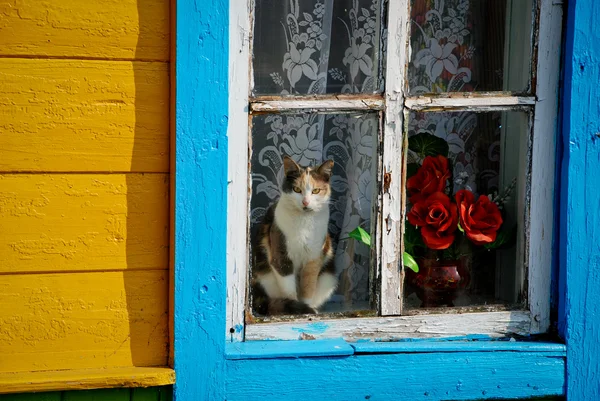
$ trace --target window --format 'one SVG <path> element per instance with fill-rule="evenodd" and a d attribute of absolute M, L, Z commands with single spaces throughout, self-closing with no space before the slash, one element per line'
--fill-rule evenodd
<path fill-rule="evenodd" d="M 550 279 L 559 51 L 560 31 L 559 11 L 547 2 L 512 0 L 456 0 L 448 1 L 416 0 L 278 1 L 256 0 L 249 13 L 243 0 L 232 12 L 231 21 L 240 27 L 240 36 L 231 40 L 236 87 L 231 87 L 230 110 L 229 168 L 228 215 L 228 335 L 233 340 L 284 339 L 333 337 L 390 339 L 408 337 L 444 337 L 473 334 L 494 336 L 525 335 L 547 331 L 550 323 Z M 284 153 L 303 166 L 334 160 L 329 230 L 332 238 L 339 287 L 318 315 L 261 318 L 253 312 L 248 283 L 253 254 L 249 245 L 266 210 L 279 196 Z M 370 235 L 371 247 L 351 236 L 358 226 Z M 419 220 L 419 213 L 444 218 L 444 222 Z M 462 206 L 474 213 L 470 220 L 460 212 Z M 408 268 L 412 263 L 409 254 L 419 267 L 419 274 Z M 426 174 L 432 162 L 435 182 Z M 424 202 L 437 192 L 436 204 Z M 476 213 L 476 207 L 485 209 L 485 218 Z"/>

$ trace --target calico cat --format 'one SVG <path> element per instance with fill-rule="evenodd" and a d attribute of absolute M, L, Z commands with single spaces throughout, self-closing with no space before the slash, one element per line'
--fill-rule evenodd
<path fill-rule="evenodd" d="M 330 298 L 337 285 L 334 264 L 331 238 L 328 233 L 329 213 L 329 200 L 331 195 L 330 178 L 334 163 L 330 159 L 319 166 L 303 168 L 286 155 L 283 160 L 285 176 L 279 200 L 270 207 L 259 229 L 254 246 L 254 265 L 252 269 L 252 302 L 255 312 L 262 315 L 293 314 L 312 314 Z"/>

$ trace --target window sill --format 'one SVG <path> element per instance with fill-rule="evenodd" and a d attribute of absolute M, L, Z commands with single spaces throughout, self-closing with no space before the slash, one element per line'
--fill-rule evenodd
<path fill-rule="evenodd" d="M 145 387 L 175 384 L 175 370 L 165 367 L 121 367 L 123 368 L 88 369 L 53 371 L 6 373 L 0 373 L 0 393 L 12 393 L 50 391 L 129 387 Z"/>
<path fill-rule="evenodd" d="M 252 341 L 228 345 L 226 387 L 228 400 L 260 401 L 275 390 L 280 399 L 294 399 L 301 393 L 303 399 L 404 399 L 416 401 L 482 399 L 514 399 L 561 396 L 565 394 L 565 379 L 566 347 L 557 343 L 494 341 L 462 341 L 361 342 L 351 343 L 320 340 L 270 341 Z M 351 355 L 339 356 L 340 349 L 350 353 L 348 347 L 352 349 Z M 302 341 L 311 345 L 301 345 Z"/>
<path fill-rule="evenodd" d="M 253 341 L 228 343 L 226 347 L 226 359 L 231 360 L 321 357 L 335 357 L 368 354 L 424 353 L 507 352 L 542 353 L 549 357 L 566 357 L 566 348 L 564 344 L 544 342 L 492 341 L 411 341 L 389 342 L 372 342 L 366 341 L 354 343 L 349 343 L 341 339 L 326 339 L 328 340 Z"/>

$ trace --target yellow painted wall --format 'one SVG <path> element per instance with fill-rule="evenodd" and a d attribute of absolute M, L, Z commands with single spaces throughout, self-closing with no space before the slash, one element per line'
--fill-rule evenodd
<path fill-rule="evenodd" d="M 169 350 L 169 56 L 169 0 L 9 0 L 0 3 L 0 373 L 108 367 L 167 366 Z"/>

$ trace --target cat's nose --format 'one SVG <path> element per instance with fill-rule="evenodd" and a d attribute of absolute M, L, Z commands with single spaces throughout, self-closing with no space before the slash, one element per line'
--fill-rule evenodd
<path fill-rule="evenodd" d="M 303 199 L 302 202 L 303 206 L 305 207 L 309 205 L 309 201 L 307 199 Z"/>

